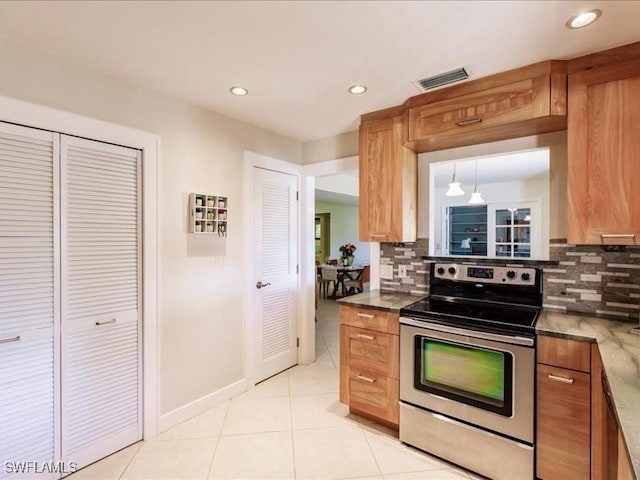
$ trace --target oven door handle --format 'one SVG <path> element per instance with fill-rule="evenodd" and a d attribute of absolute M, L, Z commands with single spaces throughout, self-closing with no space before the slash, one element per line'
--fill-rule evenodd
<path fill-rule="evenodd" d="M 427 330 L 431 330 L 440 332 L 466 336 L 482 339 L 506 343 L 534 347 L 534 339 L 526 337 L 504 335 L 482 332 L 443 325 L 417 320 L 407 317 L 400 317 L 400 323 L 403 325 L 407 325 L 416 327 Z"/>

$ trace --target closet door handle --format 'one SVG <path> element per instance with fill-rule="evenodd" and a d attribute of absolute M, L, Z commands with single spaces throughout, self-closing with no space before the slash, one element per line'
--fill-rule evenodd
<path fill-rule="evenodd" d="M 95 325 L 98 326 L 106 325 L 110 324 L 114 324 L 116 323 L 116 319 L 114 317 L 113 319 L 104 321 L 99 321 L 95 322 Z"/>
<path fill-rule="evenodd" d="M 548 378 L 553 381 L 555 381 L 568 384 L 573 384 L 575 379 L 571 378 L 566 378 L 550 374 L 548 374 Z"/>
<path fill-rule="evenodd" d="M 12 337 L 10 338 L 0 339 L 0 344 L 10 343 L 19 341 L 21 340 L 21 336 L 17 335 L 19 336 Z"/>

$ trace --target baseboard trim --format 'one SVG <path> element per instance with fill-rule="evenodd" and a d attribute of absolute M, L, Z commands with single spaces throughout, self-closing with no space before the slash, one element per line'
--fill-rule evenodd
<path fill-rule="evenodd" d="M 161 416 L 159 424 L 159 431 L 162 432 L 182 422 L 190 419 L 215 405 L 220 403 L 249 389 L 251 386 L 247 379 L 242 379 L 221 389 L 206 395 L 189 403 L 175 409 Z"/>

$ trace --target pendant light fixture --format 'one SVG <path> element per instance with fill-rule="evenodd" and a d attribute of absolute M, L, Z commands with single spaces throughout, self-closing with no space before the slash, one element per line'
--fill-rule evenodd
<path fill-rule="evenodd" d="M 474 205 L 484 204 L 485 202 L 482 196 L 481 192 L 478 191 L 478 172 L 477 159 L 475 162 L 475 186 L 474 191 L 471 195 L 471 197 L 468 203 Z"/>
<path fill-rule="evenodd" d="M 449 187 L 445 195 L 451 197 L 456 196 L 460 196 L 464 195 L 464 191 L 461 188 L 461 183 L 456 181 L 456 165 L 454 162 L 454 167 L 452 179 L 451 183 L 448 184 Z"/>

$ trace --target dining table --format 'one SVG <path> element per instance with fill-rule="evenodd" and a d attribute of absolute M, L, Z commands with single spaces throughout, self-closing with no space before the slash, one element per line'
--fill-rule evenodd
<path fill-rule="evenodd" d="M 346 289 L 344 283 L 345 277 L 355 280 L 359 278 L 365 267 L 364 265 L 351 265 L 347 266 L 337 265 L 328 265 L 318 265 L 318 273 L 320 274 L 322 269 L 327 269 L 336 270 L 337 274 L 337 281 L 334 286 L 333 293 L 328 297 L 336 299 L 347 296 Z M 342 284 L 342 295 L 340 296 L 337 294 L 340 287 Z"/>

